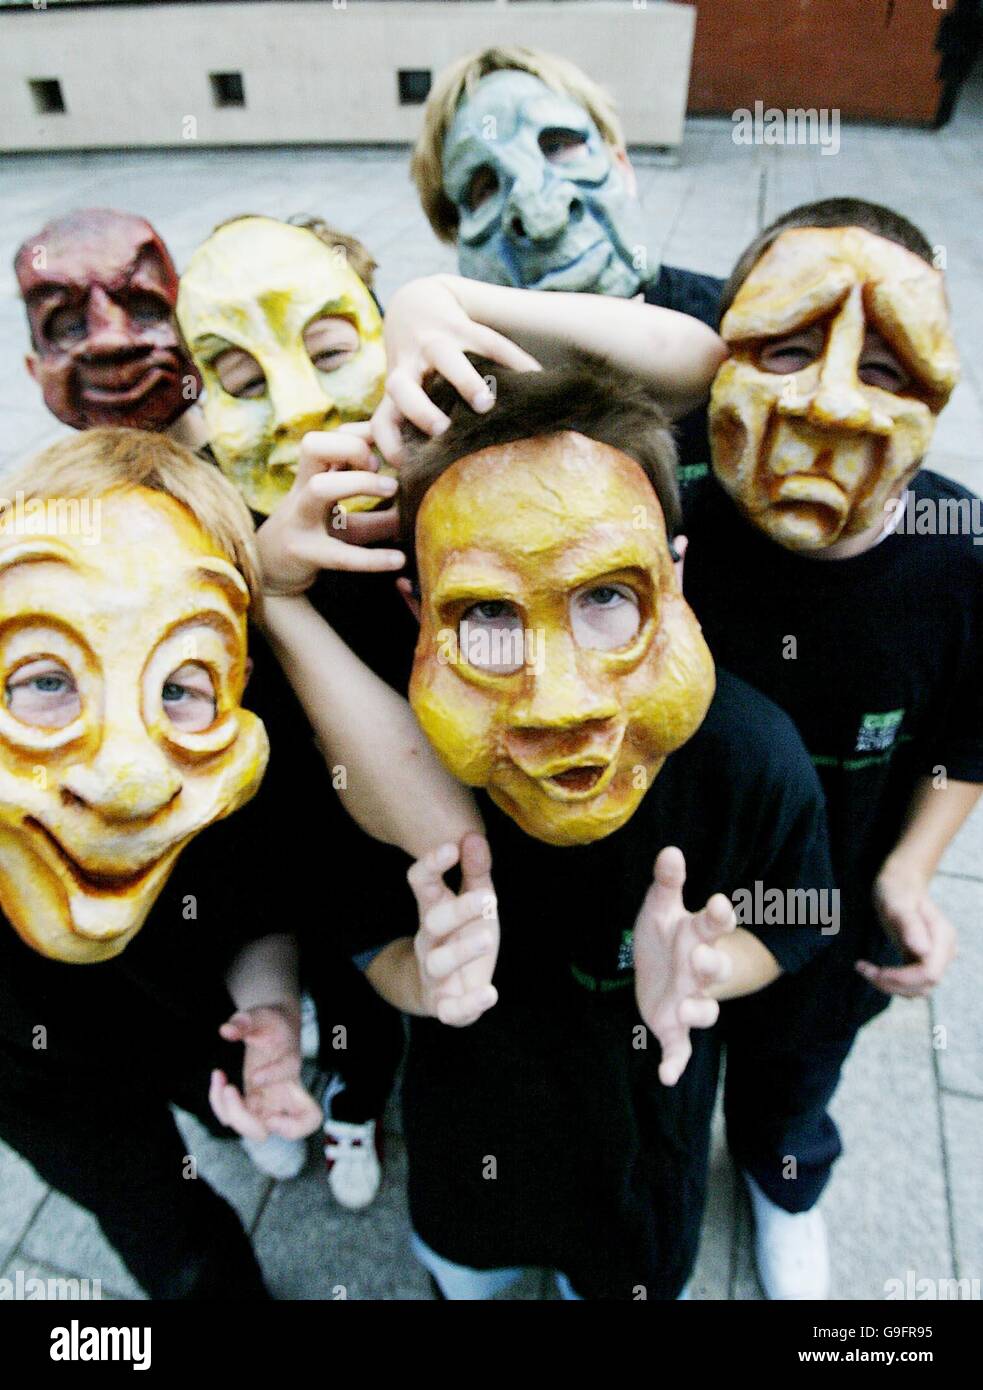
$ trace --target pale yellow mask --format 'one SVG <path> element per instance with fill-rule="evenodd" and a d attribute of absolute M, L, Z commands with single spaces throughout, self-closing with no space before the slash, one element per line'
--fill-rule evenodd
<path fill-rule="evenodd" d="M 110 493 L 98 500 L 99 540 L 65 534 L 57 519 L 28 536 L 0 534 L 0 906 L 22 938 L 44 955 L 67 962 L 95 962 L 117 955 L 140 929 L 183 847 L 204 827 L 232 812 L 256 791 L 265 769 L 268 746 L 263 724 L 240 704 L 246 676 L 246 586 L 241 576 L 183 507 L 160 492 L 140 488 Z"/>
<path fill-rule="evenodd" d="M 719 480 L 752 522 L 781 544 L 791 549 L 822 549 L 882 522 L 891 498 L 898 497 L 918 467 L 931 441 L 935 420 L 958 380 L 958 358 L 950 331 L 946 298 L 941 273 L 902 246 L 858 228 L 806 229 L 785 230 L 752 269 L 722 321 L 721 332 L 733 352 L 713 382 L 710 412 L 713 466 Z M 868 383 L 872 374 L 862 363 L 872 329 L 904 370 L 896 390 Z M 765 369 L 770 345 L 802 330 L 815 334 L 816 350 L 787 359 L 793 370 Z"/>
<path fill-rule="evenodd" d="M 564 433 L 489 448 L 455 463 L 428 490 L 416 520 L 416 545 L 423 618 L 410 687 L 410 704 L 447 769 L 468 785 L 486 788 L 493 800 L 531 836 L 555 845 L 578 845 L 612 834 L 630 818 L 669 754 L 690 738 L 705 716 L 714 688 L 713 663 L 695 618 L 681 595 L 669 555 L 662 510 L 640 466 L 623 453 L 578 434 Z"/>
<path fill-rule="evenodd" d="M 311 231 L 264 217 L 245 217 L 219 229 L 194 253 L 180 283 L 176 316 L 205 384 L 203 408 L 211 447 L 220 466 L 254 510 L 269 515 L 292 485 L 302 437 L 311 430 L 330 430 L 345 422 L 367 420 L 384 395 L 385 357 L 380 313 L 366 286 L 348 264 L 341 248 L 329 248 Z M 357 332 L 358 346 L 335 365 L 330 355 L 313 361 L 303 336 L 313 323 L 332 318 L 347 320 Z M 232 348 L 250 354 L 260 369 L 257 393 L 248 399 L 224 391 L 215 363 Z"/>

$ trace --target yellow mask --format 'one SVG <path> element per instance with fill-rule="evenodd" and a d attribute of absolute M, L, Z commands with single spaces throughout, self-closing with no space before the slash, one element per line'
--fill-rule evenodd
<path fill-rule="evenodd" d="M 265 769 L 268 746 L 263 724 L 240 705 L 246 672 L 246 584 L 181 504 L 160 492 L 138 488 L 112 492 L 99 499 L 101 533 L 96 544 L 39 525 L 30 536 L 0 534 L 0 906 L 21 936 L 40 953 L 65 962 L 96 962 L 119 954 L 142 925 L 182 849 L 203 827 L 231 813 L 256 791 Z"/>
<path fill-rule="evenodd" d="M 301 440 L 306 433 L 369 418 L 384 392 L 385 360 L 381 317 L 370 292 L 344 259 L 342 248 L 329 248 L 313 232 L 263 217 L 246 217 L 220 228 L 194 253 L 180 283 L 177 305 L 178 321 L 203 379 L 206 392 L 203 407 L 211 447 L 221 468 L 255 511 L 270 514 L 292 485 Z M 304 336 L 314 324 L 331 318 L 345 320 L 355 328 L 358 341 L 353 351 L 313 361 Z M 224 391 L 215 363 L 232 348 L 249 353 L 260 369 L 255 396 L 237 397 Z"/>
<path fill-rule="evenodd" d="M 931 440 L 935 420 L 958 380 L 958 358 L 950 331 L 942 275 L 911 251 L 859 228 L 801 229 L 784 231 L 753 268 L 722 321 L 721 332 L 733 351 L 716 376 L 711 396 L 710 425 L 715 475 L 751 521 L 782 545 L 794 549 L 821 549 L 873 527 L 918 468 Z M 865 365 L 872 331 L 903 370 L 894 390 L 877 384 L 877 370 Z M 794 351 L 784 361 L 775 344 L 801 332 L 814 337 L 815 349 Z"/>
<path fill-rule="evenodd" d="M 443 762 L 463 783 L 487 788 L 493 800 L 531 836 L 558 846 L 585 843 L 609 835 L 629 820 L 668 754 L 685 742 L 701 723 L 714 691 L 713 663 L 695 618 L 682 596 L 671 564 L 661 508 L 639 464 L 618 451 L 574 432 L 492 447 L 458 461 L 429 488 L 416 519 L 416 543 L 423 617 L 409 694 L 414 711 Z"/>

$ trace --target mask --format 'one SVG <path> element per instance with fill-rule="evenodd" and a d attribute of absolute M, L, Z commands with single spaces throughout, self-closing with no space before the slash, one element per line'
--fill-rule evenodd
<path fill-rule="evenodd" d="M 623 453 L 578 434 L 564 433 L 490 448 L 456 462 L 429 488 L 418 515 L 415 536 L 421 592 L 421 626 L 409 694 L 415 715 L 444 763 L 464 784 L 486 788 L 493 800 L 530 835 L 553 845 L 576 845 L 609 836 L 631 817 L 668 754 L 689 739 L 704 717 L 714 689 L 713 663 L 696 620 L 680 592 L 670 559 L 661 508 L 640 466 Z"/>
<path fill-rule="evenodd" d="M 246 671 L 246 583 L 184 508 L 162 493 L 139 488 L 111 493 L 99 499 L 99 544 L 86 544 L 63 525 L 34 526 L 29 537 L 0 532 L 0 906 L 23 939 L 47 957 L 79 964 L 117 956 L 140 929 L 183 847 L 206 826 L 232 812 L 256 791 L 266 767 L 268 744 L 261 721 L 240 706 Z"/>
<path fill-rule="evenodd" d="M 313 430 L 330 430 L 345 422 L 366 420 L 382 398 L 386 378 L 381 316 L 366 286 L 348 265 L 341 250 L 330 248 L 310 231 L 263 217 L 248 217 L 219 228 L 194 254 L 180 283 L 178 319 L 205 381 L 204 411 L 211 447 L 221 467 L 254 510 L 269 515 L 293 484 L 302 436 Z M 233 348 L 253 359 L 238 396 L 223 387 L 221 371 Z M 319 355 L 315 336 L 323 331 L 346 334 L 340 351 L 337 339 L 327 340 L 328 351 Z"/>
<path fill-rule="evenodd" d="M 733 351 L 716 376 L 709 409 L 714 469 L 721 483 L 753 523 L 786 548 L 816 551 L 862 532 L 884 520 L 885 510 L 918 468 L 932 437 L 935 420 L 958 380 L 958 359 L 949 326 L 942 276 L 919 257 L 895 243 L 858 228 L 804 229 L 783 232 L 750 272 L 724 318 L 721 331 Z"/>
<path fill-rule="evenodd" d="M 591 117 L 574 99 L 556 93 L 528 72 L 504 71 L 486 76 L 459 106 L 443 146 L 443 188 L 459 212 L 458 247 L 460 274 L 474 279 L 509 286 L 632 296 L 657 268 L 635 269 L 635 258 L 644 244 L 637 201 Z"/>
<path fill-rule="evenodd" d="M 19 250 L 14 269 L 26 304 L 34 350 L 31 366 L 50 411 L 74 430 L 111 425 L 163 431 L 185 411 L 197 393 L 197 374 L 181 348 L 173 317 L 178 279 L 169 254 L 152 227 L 140 218 L 109 210 L 84 210 L 50 224 Z"/>

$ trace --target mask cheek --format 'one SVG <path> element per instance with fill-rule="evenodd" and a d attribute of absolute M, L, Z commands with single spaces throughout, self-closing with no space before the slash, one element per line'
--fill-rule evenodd
<path fill-rule="evenodd" d="M 879 474 L 871 483 L 865 496 L 856 503 L 843 532 L 845 536 L 858 534 L 883 519 L 889 498 L 897 496 L 917 470 L 929 447 L 934 432 L 935 418 L 924 402 L 904 401 L 901 410 L 894 412 L 894 426 L 891 434 L 884 442 Z"/>
<path fill-rule="evenodd" d="M 766 435 L 768 423 L 778 403 L 782 379 L 762 373 L 731 358 L 719 371 L 712 390 L 709 417 L 714 472 L 726 490 L 751 510 L 757 510 L 767 502 L 759 459 Z"/>
<path fill-rule="evenodd" d="M 384 345 L 379 341 L 364 342 L 361 349 L 351 360 L 334 372 L 321 375 L 326 391 L 333 401 L 343 422 L 359 422 L 369 418 L 382 399 L 385 388 L 386 363 Z"/>
<path fill-rule="evenodd" d="M 272 446 L 272 423 L 270 406 L 266 399 L 236 399 L 223 392 L 217 382 L 206 377 L 206 394 L 204 412 L 209 434 L 209 443 L 223 470 L 264 467 Z"/>
<path fill-rule="evenodd" d="M 715 688 L 714 664 L 697 620 L 681 595 L 675 594 L 664 599 L 663 622 L 647 657 L 623 682 L 622 696 L 628 723 L 627 743 L 643 762 L 660 760 L 687 742 L 703 721 Z"/>
<path fill-rule="evenodd" d="M 467 786 L 486 787 L 491 780 L 495 764 L 501 702 L 491 693 L 470 685 L 434 653 L 415 660 L 410 686 L 410 704 L 425 734 L 447 769 Z"/>
<path fill-rule="evenodd" d="M 218 793 L 221 804 L 220 819 L 233 813 L 252 798 L 260 786 L 269 758 L 269 742 L 263 722 L 250 711 L 241 709 L 237 712 L 238 734 L 227 754 L 226 770 Z"/>

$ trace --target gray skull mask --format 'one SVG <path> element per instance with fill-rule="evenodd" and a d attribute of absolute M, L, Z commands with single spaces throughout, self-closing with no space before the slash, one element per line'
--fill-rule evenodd
<path fill-rule="evenodd" d="M 525 288 L 590 292 L 629 297 L 658 269 L 645 267 L 639 208 L 598 129 L 585 109 L 572 98 L 556 93 L 531 74 L 509 69 L 486 76 L 459 106 L 443 145 L 443 188 L 459 212 L 459 270 L 462 275 L 482 281 Z"/>

